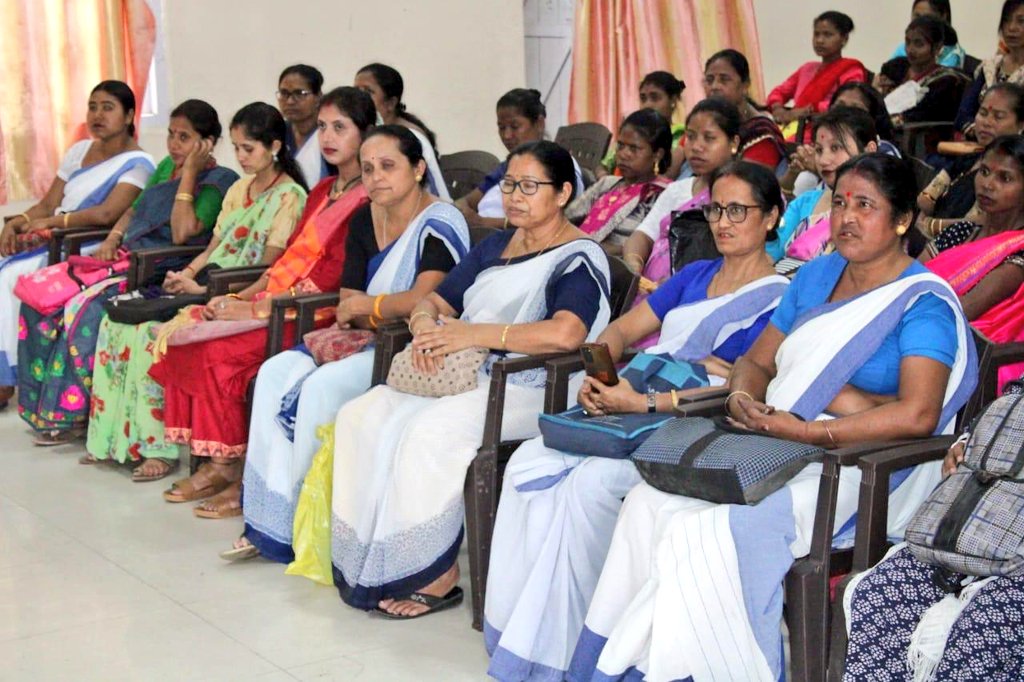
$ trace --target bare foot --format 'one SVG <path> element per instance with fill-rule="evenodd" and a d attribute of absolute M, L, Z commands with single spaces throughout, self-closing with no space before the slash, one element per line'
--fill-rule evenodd
<path fill-rule="evenodd" d="M 458 584 L 460 574 L 457 562 L 434 582 L 416 591 L 420 593 L 443 598 Z M 408 617 L 419 615 L 430 610 L 428 606 L 417 601 L 409 600 L 384 599 L 377 604 L 379 608 L 391 614 Z"/>

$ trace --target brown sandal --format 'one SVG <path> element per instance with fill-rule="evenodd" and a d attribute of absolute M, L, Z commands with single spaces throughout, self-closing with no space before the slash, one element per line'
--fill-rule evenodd
<path fill-rule="evenodd" d="M 241 498 L 241 481 L 236 481 L 227 487 L 215 496 L 203 502 L 192 510 L 194 515 L 200 518 L 215 519 L 231 518 L 242 515 Z"/>
<path fill-rule="evenodd" d="M 213 496 L 230 486 L 233 483 L 217 471 L 204 474 L 208 480 L 202 488 L 197 488 L 190 477 L 174 482 L 169 490 L 164 491 L 163 496 L 166 501 L 173 503 L 179 503 L 200 500 Z"/>

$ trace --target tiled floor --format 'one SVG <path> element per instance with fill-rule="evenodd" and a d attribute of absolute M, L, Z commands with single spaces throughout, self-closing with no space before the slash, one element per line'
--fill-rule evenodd
<path fill-rule="evenodd" d="M 240 533 L 241 520 L 210 521 L 193 518 L 189 505 L 167 505 L 159 495 L 166 482 L 133 484 L 125 470 L 77 465 L 83 447 L 35 448 L 18 416 L 9 408 L 0 418 L 0 680 L 104 680 L 249 680 L 268 682 L 291 680 L 486 680 L 487 659 L 481 634 L 471 629 L 468 600 L 459 609 L 408 622 L 390 622 L 343 606 L 334 589 L 284 574 L 282 566 L 261 560 L 231 565 L 216 557 Z M 463 554 L 463 588 L 468 590 L 468 575 Z"/>

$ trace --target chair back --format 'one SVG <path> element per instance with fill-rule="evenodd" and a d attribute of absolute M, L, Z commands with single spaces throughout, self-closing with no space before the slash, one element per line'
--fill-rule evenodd
<path fill-rule="evenodd" d="M 471 226 L 469 229 L 471 247 L 475 247 L 485 239 L 501 231 L 496 228 L 481 226 Z"/>
<path fill-rule="evenodd" d="M 967 53 L 965 56 L 963 65 L 961 69 L 966 75 L 972 79 L 975 77 L 975 73 L 977 69 L 982 63 L 980 59 Z"/>
<path fill-rule="evenodd" d="M 604 126 L 598 123 L 588 122 L 569 125 L 559 128 L 554 141 L 570 152 L 582 169 L 593 171 L 600 163 L 604 157 L 610 144 L 612 133 Z"/>
<path fill-rule="evenodd" d="M 620 257 L 613 256 L 608 257 L 611 278 L 610 287 L 610 297 L 611 319 L 616 319 L 629 310 L 631 303 L 635 299 L 639 283 L 639 275 L 631 270 Z"/>
<path fill-rule="evenodd" d="M 938 170 L 929 164 L 917 157 L 912 156 L 908 158 L 913 168 L 916 182 L 919 190 L 924 189 L 932 180 L 938 174 Z"/>
<path fill-rule="evenodd" d="M 441 156 L 438 162 L 448 190 L 452 199 L 456 200 L 467 195 L 482 182 L 486 175 L 499 165 L 500 161 L 495 155 L 485 151 L 474 150 L 459 152 Z"/>

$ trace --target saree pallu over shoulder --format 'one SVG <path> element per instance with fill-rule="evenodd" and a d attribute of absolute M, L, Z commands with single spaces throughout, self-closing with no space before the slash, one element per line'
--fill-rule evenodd
<path fill-rule="evenodd" d="M 641 221 L 649 208 L 669 183 L 668 178 L 657 177 L 649 182 L 623 186 L 621 178 L 595 201 L 580 227 L 591 239 L 601 243 L 629 221 L 633 220 L 633 227 Z"/>
<path fill-rule="evenodd" d="M 788 279 L 780 275 L 771 275 L 751 282 L 732 293 L 680 306 L 672 310 L 665 316 L 657 343 L 644 351 L 653 354 L 669 353 L 675 359 L 690 362 L 699 362 L 710 355 L 737 331 L 750 327 L 759 317 L 776 308 L 789 283 Z"/>
<path fill-rule="evenodd" d="M 957 327 L 957 353 L 943 400 L 943 409 L 935 433 L 945 433 L 953 427 L 957 411 L 965 404 L 977 383 L 978 360 L 968 324 L 956 294 L 945 281 L 930 273 L 921 273 L 896 280 L 848 300 L 817 306 L 798 319 L 776 354 L 777 375 L 768 385 L 766 399 L 770 404 L 810 420 L 819 416 L 861 365 L 878 350 L 882 341 L 899 323 L 907 310 L 921 297 L 928 294 L 936 296 L 951 308 Z"/>
<path fill-rule="evenodd" d="M 210 256 L 208 262 L 224 268 L 256 264 L 261 261 L 274 220 L 281 209 L 286 196 L 293 196 L 296 203 L 294 220 L 296 221 L 301 213 L 307 197 L 306 191 L 299 184 L 288 181 L 274 186 L 262 193 L 251 203 L 234 208 L 229 214 L 220 216 L 217 234 L 221 241 Z"/>
<path fill-rule="evenodd" d="M 102 204 L 124 174 L 138 167 L 148 170 L 147 177 L 156 169 L 151 155 L 141 150 L 123 152 L 101 162 L 80 168 L 73 172 L 65 182 L 62 202 L 56 213 L 64 213 L 86 209 Z"/>
<path fill-rule="evenodd" d="M 594 341 L 610 320 L 610 272 L 607 257 L 602 248 L 592 240 L 580 238 L 520 262 L 493 266 L 481 272 L 465 293 L 463 319 L 471 323 L 522 324 L 543 320 L 549 315 L 547 304 L 550 292 L 561 276 L 582 268 L 594 279 L 602 293 L 597 317 L 588 331 L 587 341 Z M 540 369 L 521 372 L 510 376 L 511 383 L 526 386 L 541 386 L 546 378 L 546 371 Z M 519 354 L 492 352 L 481 370 L 489 375 L 493 363 L 501 357 L 514 357 Z"/>

